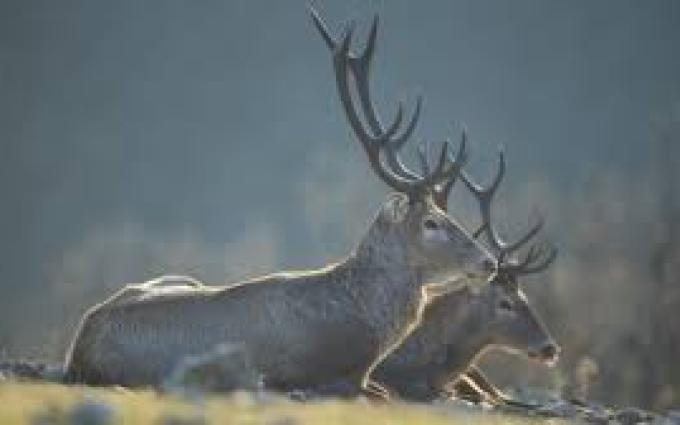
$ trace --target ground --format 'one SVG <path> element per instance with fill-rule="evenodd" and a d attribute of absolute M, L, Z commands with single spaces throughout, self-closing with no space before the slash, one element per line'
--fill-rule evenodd
<path fill-rule="evenodd" d="M 364 400 L 344 401 L 332 400 L 309 402 L 298 402 L 274 395 L 252 395 L 248 393 L 234 393 L 226 396 L 192 397 L 172 395 L 163 395 L 150 391 L 133 391 L 117 389 L 92 388 L 45 383 L 23 383 L 6 381 L 0 383 L 0 425 L 24 424 L 49 425 L 75 424 L 82 425 L 125 424 L 193 425 L 211 424 L 316 425 L 364 424 L 417 425 L 463 424 L 476 425 L 564 424 L 575 423 L 561 420 L 487 411 L 481 409 L 452 404 L 429 405 L 400 403 L 377 403 Z"/>

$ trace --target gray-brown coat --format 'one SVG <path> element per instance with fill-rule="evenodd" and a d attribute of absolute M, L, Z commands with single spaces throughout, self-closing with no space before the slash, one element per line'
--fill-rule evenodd
<path fill-rule="evenodd" d="M 425 291 L 429 283 L 447 280 L 453 285 L 482 280 L 489 273 L 488 256 L 464 232 L 428 199 L 412 203 L 404 195 L 396 195 L 386 203 L 359 245 L 346 260 L 320 270 L 294 273 L 279 273 L 239 284 L 221 287 L 194 285 L 130 285 L 85 314 L 66 361 L 67 380 L 94 384 L 136 386 L 159 385 L 183 357 L 207 352 L 219 344 L 241 345 L 269 388 L 285 389 L 316 384 L 346 376 L 359 388 L 365 383 L 367 373 L 407 335 L 418 321 L 425 301 Z"/>

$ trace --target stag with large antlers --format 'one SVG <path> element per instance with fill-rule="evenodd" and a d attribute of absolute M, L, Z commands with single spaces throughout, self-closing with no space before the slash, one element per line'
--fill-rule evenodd
<path fill-rule="evenodd" d="M 465 287 L 439 297 L 425 308 L 420 324 L 408 338 L 374 370 L 371 379 L 392 390 L 399 396 L 410 400 L 425 401 L 448 396 L 456 392 L 463 392 L 466 396 L 496 403 L 512 403 L 507 397 L 486 379 L 484 375 L 475 365 L 475 361 L 487 350 L 493 348 L 519 353 L 549 365 L 557 360 L 560 349 L 530 305 L 518 283 L 519 276 L 541 272 L 557 258 L 555 249 L 544 250 L 531 246 L 522 260 L 518 261 L 510 256 L 531 240 L 540 230 L 544 223 L 540 220 L 512 245 L 503 241 L 491 221 L 491 202 L 505 174 L 505 159 L 501 152 L 498 172 L 490 185 L 485 188 L 478 184 L 467 173 L 461 173 L 461 179 L 478 200 L 482 219 L 481 227 L 474 233 L 477 237 L 484 233 L 488 243 L 498 260 L 497 271 L 488 284 L 478 288 Z M 343 380 L 314 388 L 311 393 L 319 395 L 352 395 L 351 389 Z M 445 212 L 448 208 L 448 197 L 457 177 L 453 177 L 437 186 L 434 193 L 437 204 Z M 390 152 L 392 163 L 400 162 L 396 149 Z M 466 143 L 466 136 L 464 132 L 460 143 L 463 150 Z M 426 155 L 421 153 L 421 162 L 427 163 Z"/>
<path fill-rule="evenodd" d="M 462 171 L 459 178 L 478 200 L 482 221 L 475 235 L 485 234 L 488 244 L 498 261 L 497 270 L 489 285 L 476 289 L 465 288 L 434 300 L 425 310 L 421 324 L 398 349 L 389 356 L 374 372 L 373 378 L 408 399 L 427 400 L 446 395 L 455 388 L 454 382 L 474 388 L 494 402 L 507 401 L 506 397 L 485 379 L 473 362 L 488 349 L 497 348 L 524 354 L 531 358 L 550 365 L 557 360 L 560 349 L 530 305 L 518 282 L 518 277 L 544 271 L 556 258 L 556 249 L 542 249 L 535 245 L 531 246 L 520 262 L 511 256 L 538 234 L 543 225 L 542 219 L 515 242 L 507 243 L 502 240 L 492 222 L 491 209 L 492 200 L 505 174 L 505 158 L 501 151 L 497 175 L 487 187 L 483 187 Z M 447 210 L 448 196 L 456 178 L 452 178 L 438 190 L 438 204 L 443 210 Z M 465 145 L 466 137 L 464 132 L 460 145 Z"/>
<path fill-rule="evenodd" d="M 482 224 L 474 234 L 475 239 L 484 234 L 490 249 L 496 258 L 497 272 L 486 286 L 479 288 L 464 288 L 437 298 L 426 308 L 420 325 L 406 341 L 377 367 L 372 376 L 378 382 L 396 390 L 402 397 L 423 400 L 434 398 L 451 389 L 451 383 L 458 378 L 498 400 L 503 397 L 474 365 L 474 359 L 488 348 L 497 347 L 525 353 L 530 357 L 549 363 L 557 359 L 559 348 L 532 309 L 517 282 L 518 276 L 541 272 L 555 260 L 555 249 L 545 250 L 535 245 L 531 246 L 521 261 L 511 257 L 541 231 L 543 224 L 542 219 L 513 243 L 503 241 L 492 223 L 491 210 L 492 200 L 505 174 L 506 166 L 504 155 L 500 151 L 498 172 L 488 187 L 482 187 L 463 171 L 452 174 L 429 187 L 432 200 L 440 210 L 447 211 L 449 195 L 458 177 L 478 201 Z M 369 40 L 363 54 L 359 56 L 349 53 L 335 60 L 337 82 L 342 101 L 352 126 L 360 140 L 379 142 L 384 146 L 382 159 L 399 178 L 413 179 L 418 175 L 406 167 L 398 154 L 413 130 L 421 112 L 421 97 L 417 102 L 412 118 L 407 126 L 403 136 L 393 137 L 404 115 L 400 104 L 394 122 L 386 128 L 381 122 L 370 99 L 368 72 L 376 34 L 378 19 L 376 15 L 369 33 Z M 419 146 L 418 155 L 423 173 L 427 175 L 430 171 L 451 168 L 465 160 L 467 134 L 463 132 L 457 157 L 453 158 L 446 152 L 450 142 L 445 142 L 437 166 L 431 167 L 426 146 Z M 341 43 L 333 39 L 316 12 L 312 10 L 312 18 L 331 51 L 348 51 L 352 26 Z M 356 84 L 356 92 L 363 109 L 365 119 L 372 134 L 365 130 L 353 106 L 346 75 L 337 71 L 348 66 Z M 336 394 L 346 392 L 347 388 L 341 384 L 327 386 L 326 390 Z M 372 163 L 379 164 L 381 159 L 375 152 Z M 374 145 L 363 143 L 366 149 Z"/>
<path fill-rule="evenodd" d="M 407 126 L 400 132 L 402 118 L 401 107 L 392 125 L 384 127 L 372 103 L 368 91 L 368 72 L 376 40 L 377 22 L 373 26 L 365 49 L 360 56 L 350 50 L 352 32 L 350 28 L 339 42 L 332 37 L 315 14 L 315 23 L 332 51 L 337 88 L 349 123 L 367 156 L 372 170 L 396 193 L 384 204 L 361 241 L 345 260 L 322 269 L 307 272 L 279 273 L 228 286 L 207 286 L 188 283 L 130 285 L 86 313 L 67 357 L 66 372 L 69 381 L 130 386 L 158 386 L 185 357 L 208 352 L 220 344 L 231 344 L 239 347 L 268 388 L 281 390 L 306 387 L 347 377 L 356 390 L 369 390 L 368 374 L 414 329 L 428 297 L 469 284 L 484 284 L 495 266 L 487 251 L 439 207 L 434 199 L 435 188 L 458 176 L 464 157 L 463 148 L 452 161 L 444 147 L 437 165 L 419 174 L 405 167 L 401 161 L 390 160 L 394 148 L 409 139 L 418 119 L 420 106 Z M 350 91 L 351 79 L 359 95 L 359 106 L 354 104 Z M 361 115 L 367 120 L 368 128 L 362 126 Z"/>

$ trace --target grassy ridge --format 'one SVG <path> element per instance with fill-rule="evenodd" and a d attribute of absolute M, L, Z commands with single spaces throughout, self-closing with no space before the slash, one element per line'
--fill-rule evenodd
<path fill-rule="evenodd" d="M 11 383 L 0 383 L 0 424 L 6 425 L 40 423 L 67 424 L 78 410 L 89 407 L 91 411 L 103 411 L 115 424 L 168 423 L 174 419 L 186 419 L 188 423 L 293 425 L 302 424 L 356 425 L 365 424 L 415 425 L 420 424 L 438 425 L 443 424 L 468 424 L 472 425 L 565 423 L 559 421 L 530 418 L 477 411 L 460 407 L 431 406 L 397 403 L 368 403 L 364 401 L 345 401 L 293 402 L 281 397 L 268 396 L 261 401 L 248 394 L 239 393 L 228 396 L 212 396 L 192 402 L 173 396 L 160 395 L 151 391 L 132 391 L 78 387 L 68 387 L 55 384 Z"/>

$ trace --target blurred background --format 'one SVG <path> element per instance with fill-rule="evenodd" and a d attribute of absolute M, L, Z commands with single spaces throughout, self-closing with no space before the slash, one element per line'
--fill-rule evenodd
<path fill-rule="evenodd" d="M 311 23 L 303 1 L 47 1 L 5 0 L 0 3 L 0 235 L 0 349 L 3 356 L 61 361 L 80 314 L 127 282 L 140 282 L 162 274 L 187 274 L 215 284 L 276 270 L 317 267 L 348 254 L 388 192 L 371 173 L 357 143 L 353 140 L 336 96 L 330 56 Z M 363 40 L 373 12 L 379 12 L 382 22 L 373 77 L 375 98 L 387 118 L 393 115 L 396 101 L 424 94 L 425 104 L 417 139 L 438 142 L 468 127 L 471 139 L 470 172 L 483 181 L 493 174 L 499 145 L 507 152 L 508 172 L 496 210 L 496 220 L 510 238 L 539 215 L 547 217 L 546 239 L 560 247 L 560 258 L 550 270 L 525 281 L 526 292 L 565 351 L 558 368 L 548 369 L 508 355 L 489 355 L 482 364 L 503 385 L 540 385 L 610 403 L 661 409 L 680 403 L 680 223 L 680 54 L 680 3 L 674 0 L 544 1 L 319 1 L 314 3 L 335 32 L 350 18 L 358 22 L 358 40 Z M 450 208 L 471 229 L 477 221 L 474 201 L 459 188 Z"/>

